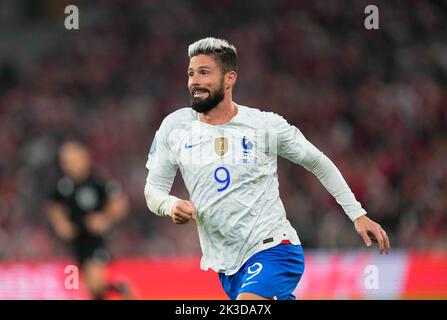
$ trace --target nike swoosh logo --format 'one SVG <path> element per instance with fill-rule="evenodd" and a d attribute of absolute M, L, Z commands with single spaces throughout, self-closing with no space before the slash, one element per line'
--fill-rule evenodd
<path fill-rule="evenodd" d="M 185 143 L 185 146 L 184 144 L 185 149 L 189 149 L 193 147 L 201 144 L 202 143 L 190 144 Z"/>
<path fill-rule="evenodd" d="M 259 282 L 257 281 L 250 281 L 252 282 L 247 282 L 241 285 L 241 288 L 246 287 L 244 286 L 251 284 Z"/>

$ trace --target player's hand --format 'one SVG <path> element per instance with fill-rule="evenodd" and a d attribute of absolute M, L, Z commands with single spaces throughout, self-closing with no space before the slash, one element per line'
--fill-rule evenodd
<path fill-rule="evenodd" d="M 87 215 L 85 219 L 85 224 L 87 228 L 91 233 L 99 235 L 103 234 L 109 230 L 111 226 L 111 222 L 109 218 L 103 213 L 95 212 Z"/>
<path fill-rule="evenodd" d="M 172 209 L 171 216 L 172 219 L 174 223 L 179 224 L 183 224 L 188 223 L 190 219 L 196 220 L 196 210 L 192 202 L 187 200 L 178 200 L 174 205 Z"/>
<path fill-rule="evenodd" d="M 377 243 L 379 248 L 380 253 L 381 255 L 384 251 L 389 255 L 390 247 L 390 242 L 388 237 L 386 233 L 379 224 L 376 223 L 364 215 L 354 220 L 355 229 L 363 239 L 367 247 L 370 247 L 373 243 Z"/>
<path fill-rule="evenodd" d="M 72 223 L 67 221 L 65 222 L 61 222 L 56 226 L 55 230 L 59 237 L 63 240 L 67 242 L 69 242 L 73 240 L 76 236 L 78 232 L 76 226 Z"/>

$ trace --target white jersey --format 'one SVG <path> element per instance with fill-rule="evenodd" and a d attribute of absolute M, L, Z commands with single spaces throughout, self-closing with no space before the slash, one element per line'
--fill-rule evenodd
<path fill-rule="evenodd" d="M 277 172 L 277 154 L 303 166 L 315 174 L 343 208 L 346 214 L 353 220 L 366 213 L 354 196 L 336 167 L 329 159 L 307 140 L 297 128 L 287 123 L 285 119 L 274 113 L 238 105 L 238 114 L 224 125 L 209 125 L 199 120 L 198 113 L 190 108 L 184 108 L 176 111 L 166 117 L 157 131 L 148 156 L 147 167 L 149 171 L 145 188 L 145 194 L 148 206 L 154 213 L 164 216 L 170 216 L 172 207 L 178 198 L 169 194 L 177 170 L 179 168 L 197 213 L 197 227 L 203 255 L 200 267 L 205 270 L 210 269 L 230 275 L 236 273 L 246 260 L 259 251 L 275 246 L 285 239 L 296 245 L 300 243 L 298 235 L 287 219 L 285 210 L 279 195 L 279 188 Z"/>

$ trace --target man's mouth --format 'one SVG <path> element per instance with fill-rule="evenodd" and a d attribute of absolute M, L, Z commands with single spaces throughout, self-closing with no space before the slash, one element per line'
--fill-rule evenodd
<path fill-rule="evenodd" d="M 194 89 L 192 92 L 194 98 L 207 98 L 209 96 L 209 92 L 207 90 L 203 89 Z"/>

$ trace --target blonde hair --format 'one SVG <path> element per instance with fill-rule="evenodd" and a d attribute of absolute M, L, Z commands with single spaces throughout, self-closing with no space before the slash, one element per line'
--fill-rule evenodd
<path fill-rule="evenodd" d="M 188 55 L 190 59 L 195 56 L 202 54 L 208 55 L 212 55 L 218 58 L 224 72 L 237 71 L 237 51 L 234 45 L 230 44 L 227 40 L 214 38 L 212 37 L 208 37 L 199 40 L 189 45 L 188 50 Z"/>

